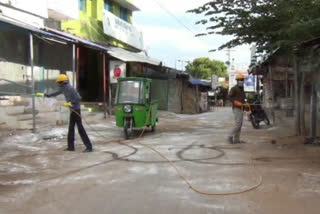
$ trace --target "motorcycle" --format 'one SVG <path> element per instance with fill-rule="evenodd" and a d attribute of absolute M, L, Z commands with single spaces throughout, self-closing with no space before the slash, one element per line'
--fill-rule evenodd
<path fill-rule="evenodd" d="M 262 107 L 262 106 L 259 102 L 255 102 L 251 104 L 248 104 L 249 110 L 250 108 L 249 120 L 250 120 L 252 125 L 255 129 L 259 129 L 260 127 L 260 122 L 264 121 L 263 122 L 267 125 L 270 125 L 270 121 L 266 113 Z"/>

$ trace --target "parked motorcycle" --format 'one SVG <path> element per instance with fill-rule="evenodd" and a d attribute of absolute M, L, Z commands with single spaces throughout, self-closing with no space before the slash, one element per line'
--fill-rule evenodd
<path fill-rule="evenodd" d="M 270 125 L 270 121 L 266 113 L 262 107 L 262 105 L 258 102 L 257 101 L 251 104 L 247 104 L 249 105 L 250 112 L 251 110 L 249 117 L 250 120 L 252 125 L 255 129 L 259 129 L 260 127 L 260 122 L 264 121 L 263 122 L 267 125 Z"/>

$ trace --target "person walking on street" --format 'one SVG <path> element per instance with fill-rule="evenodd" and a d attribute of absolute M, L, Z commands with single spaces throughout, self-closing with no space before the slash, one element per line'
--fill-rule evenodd
<path fill-rule="evenodd" d="M 68 134 L 68 147 L 64 150 L 67 151 L 75 151 L 74 143 L 75 125 L 77 125 L 80 136 L 86 148 L 83 152 L 92 152 L 93 148 L 89 138 L 83 126 L 81 117 L 80 104 L 80 100 L 81 98 L 78 92 L 70 85 L 68 76 L 64 74 L 60 74 L 57 78 L 56 81 L 59 86 L 59 90 L 55 92 L 42 94 L 44 93 L 38 93 L 34 96 L 41 97 L 41 96 L 50 97 L 54 97 L 59 95 L 63 93 L 67 102 L 63 104 L 65 107 L 69 107 L 70 109 L 70 114 Z"/>
<path fill-rule="evenodd" d="M 237 84 L 233 87 L 231 89 L 228 96 L 232 103 L 233 115 L 234 113 L 235 121 L 235 125 L 230 134 L 228 138 L 228 142 L 232 144 L 242 143 L 244 141 L 240 141 L 240 136 L 243 120 L 243 109 L 245 101 L 244 82 L 244 75 L 240 74 L 239 73 L 236 77 Z"/>

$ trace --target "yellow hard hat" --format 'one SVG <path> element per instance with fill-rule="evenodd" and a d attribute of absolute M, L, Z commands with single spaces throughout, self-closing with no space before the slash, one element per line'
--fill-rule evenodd
<path fill-rule="evenodd" d="M 237 80 L 243 80 L 244 79 L 244 75 L 242 74 L 237 74 L 236 79 Z"/>
<path fill-rule="evenodd" d="M 56 82 L 59 83 L 60 82 L 69 81 L 69 80 L 68 76 L 64 74 L 61 74 L 57 77 Z"/>

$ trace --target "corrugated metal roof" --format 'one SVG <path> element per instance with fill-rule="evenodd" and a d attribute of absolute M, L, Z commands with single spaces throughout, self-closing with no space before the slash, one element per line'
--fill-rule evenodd
<path fill-rule="evenodd" d="M 110 47 L 110 50 L 108 50 L 108 54 L 112 56 L 125 62 L 139 62 L 154 65 L 158 66 L 159 64 L 160 66 L 161 61 L 151 58 L 141 54 L 128 51 L 125 50 L 120 48 L 114 47 Z"/>
<path fill-rule="evenodd" d="M 49 28 L 38 29 L 32 26 L 26 25 L 19 22 L 9 21 L 11 20 L 4 19 L 0 17 L 0 22 L 1 22 L 12 25 L 25 30 L 43 35 L 57 39 L 69 42 L 76 43 L 81 43 L 91 48 L 96 48 L 94 49 L 105 51 L 112 56 L 123 61 L 128 62 L 139 62 L 158 66 L 159 64 L 160 66 L 161 61 L 157 60 L 141 54 L 128 51 L 120 48 L 114 47 L 107 47 L 79 37 L 68 33 L 56 30 Z"/>
<path fill-rule="evenodd" d="M 0 23 L 5 23 L 3 24 L 11 25 L 18 28 L 31 32 L 40 34 L 57 39 L 59 39 L 65 41 L 73 42 L 73 40 L 71 39 L 48 32 L 39 29 L 30 25 L 27 25 L 17 21 L 15 21 L 12 19 L 1 17 L 0 18 Z"/>
<path fill-rule="evenodd" d="M 103 46 L 93 42 L 89 40 L 87 40 L 77 36 L 64 32 L 56 30 L 49 28 L 44 28 L 45 31 L 54 33 L 67 38 L 74 40 L 76 42 L 81 43 L 92 48 L 94 48 L 100 50 L 108 51 L 109 49 L 109 47 Z"/>
<path fill-rule="evenodd" d="M 272 58 L 280 49 L 281 48 L 278 48 L 264 55 L 261 60 L 260 60 L 255 64 L 250 66 L 247 73 L 252 74 L 257 72 L 257 68 L 259 68 L 263 66 L 265 64 L 269 62 Z"/>

